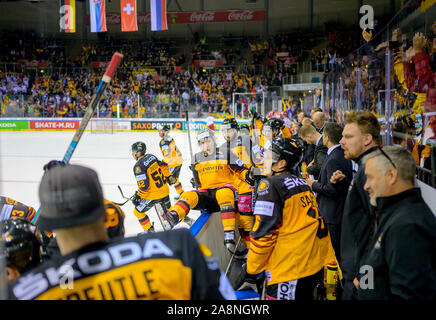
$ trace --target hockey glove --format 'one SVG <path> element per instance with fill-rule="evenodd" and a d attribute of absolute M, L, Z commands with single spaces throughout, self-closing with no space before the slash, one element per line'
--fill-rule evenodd
<path fill-rule="evenodd" d="M 251 166 L 249 170 L 247 172 L 245 177 L 246 179 L 246 181 L 249 185 L 254 186 L 256 181 L 261 180 L 262 178 L 260 171 L 260 169 L 254 166 Z"/>
<path fill-rule="evenodd" d="M 171 175 L 167 177 L 167 182 L 169 185 L 173 185 L 177 182 L 177 178 L 176 178 L 172 175 Z"/>
<path fill-rule="evenodd" d="M 190 181 L 193 188 L 194 188 L 198 187 L 196 186 L 194 178 L 190 178 L 192 179 Z"/>
<path fill-rule="evenodd" d="M 141 200 L 141 198 L 138 193 L 139 192 L 136 192 L 131 201 L 132 201 L 132 202 L 135 207 L 139 205 Z"/>
<path fill-rule="evenodd" d="M 262 293 L 263 287 L 263 285 L 265 277 L 263 272 L 259 274 L 252 274 L 246 273 L 245 269 L 245 277 L 244 281 L 241 286 L 237 289 L 238 291 L 251 290 L 252 290 L 258 293 Z M 246 269 L 246 266 L 243 268 Z"/>

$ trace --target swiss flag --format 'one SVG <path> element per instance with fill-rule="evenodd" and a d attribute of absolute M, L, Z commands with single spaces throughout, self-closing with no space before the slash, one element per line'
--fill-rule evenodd
<path fill-rule="evenodd" d="M 121 31 L 123 32 L 134 31 L 138 31 L 137 22 L 137 11 L 136 0 L 122 0 L 120 1 L 121 7 Z"/>

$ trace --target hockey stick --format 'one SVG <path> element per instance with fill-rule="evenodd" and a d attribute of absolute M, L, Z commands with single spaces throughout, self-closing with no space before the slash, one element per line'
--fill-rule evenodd
<path fill-rule="evenodd" d="M 238 247 L 242 237 L 241 236 L 238 240 L 238 241 L 235 247 L 235 251 L 233 253 L 226 269 L 225 275 L 228 276 L 228 273 L 232 264 Z"/>
<path fill-rule="evenodd" d="M 166 214 L 167 210 L 165 210 L 164 206 L 165 205 L 159 202 L 154 204 L 154 207 L 156 211 L 158 217 L 164 230 L 166 231 L 171 229 L 171 227 L 169 223 L 166 219 Z M 125 196 L 120 186 L 118 184 L 118 189 L 120 192 L 122 197 L 127 200 L 123 203 L 120 204 L 113 202 L 118 205 L 123 205 L 129 201 L 131 201 L 135 195 L 136 194 L 133 195 L 129 198 Z"/>
<path fill-rule="evenodd" d="M 107 86 L 110 82 L 115 72 L 123 57 L 122 53 L 115 52 L 108 66 L 90 103 L 88 107 L 70 144 L 66 152 L 62 161 L 66 164 L 69 162 L 85 130 L 87 125 L 99 103 L 104 92 Z M 36 224 L 38 219 L 41 207 L 39 208 L 32 222 L 34 224 Z"/>
<path fill-rule="evenodd" d="M 120 191 L 122 198 L 126 199 L 126 201 L 122 203 L 118 203 L 114 202 L 116 204 L 120 206 L 121 206 L 127 203 L 127 202 L 132 200 L 134 196 L 133 194 L 130 198 L 129 198 L 125 196 L 120 186 L 119 185 L 117 186 L 119 191 Z"/>

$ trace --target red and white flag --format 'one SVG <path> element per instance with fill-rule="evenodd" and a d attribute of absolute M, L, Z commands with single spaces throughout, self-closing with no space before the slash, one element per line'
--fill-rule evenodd
<path fill-rule="evenodd" d="M 120 1 L 121 7 L 121 31 L 124 32 L 134 31 L 138 31 L 137 20 L 137 9 L 136 0 L 122 0 Z"/>

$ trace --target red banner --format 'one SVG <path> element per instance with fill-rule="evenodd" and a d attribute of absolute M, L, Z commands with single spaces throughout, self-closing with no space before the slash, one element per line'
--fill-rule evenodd
<path fill-rule="evenodd" d="M 173 24 L 200 23 L 219 22 L 239 22 L 262 21 L 266 20 L 266 10 L 229 10 L 227 11 L 207 11 L 187 12 L 167 13 L 167 19 L 168 23 Z M 106 21 L 107 25 L 120 25 L 121 21 L 121 15 L 118 13 L 108 13 L 106 16 Z M 150 13 L 140 13 L 137 17 L 138 24 L 151 24 L 151 17 Z M 87 25 L 89 25 L 89 15 L 87 18 Z"/>
<path fill-rule="evenodd" d="M 80 123 L 80 121 L 58 121 L 52 120 L 54 121 L 29 121 L 30 127 L 30 129 L 49 130 L 74 130 L 78 128 Z"/>
<path fill-rule="evenodd" d="M 43 67 L 47 66 L 47 61 L 43 60 L 34 60 L 20 59 L 16 62 L 23 64 L 27 67 Z"/>
<path fill-rule="evenodd" d="M 109 63 L 109 61 L 105 62 L 106 61 L 93 61 L 92 63 L 92 67 L 95 69 L 101 69 L 106 67 Z"/>
<path fill-rule="evenodd" d="M 222 66 L 222 60 L 194 60 L 194 63 L 193 63 L 195 67 L 213 67 Z"/>

